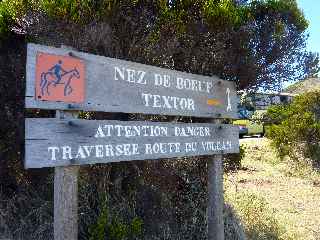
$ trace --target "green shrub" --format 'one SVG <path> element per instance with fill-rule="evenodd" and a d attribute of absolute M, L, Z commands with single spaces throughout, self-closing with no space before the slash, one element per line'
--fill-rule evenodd
<path fill-rule="evenodd" d="M 203 11 L 207 21 L 211 24 L 213 24 L 216 28 L 220 27 L 224 27 L 230 25 L 234 25 L 232 26 L 238 27 L 249 19 L 250 15 L 249 13 L 250 11 L 249 7 L 245 6 L 238 6 L 234 1 L 230 0 L 224 0 L 218 1 L 208 0 L 210 1 L 205 1 L 205 3 L 203 7 Z"/>
<path fill-rule="evenodd" d="M 112 216 L 109 212 L 107 207 L 107 203 L 104 201 L 101 211 L 100 215 L 98 217 L 97 222 L 90 227 L 89 232 L 90 235 L 89 240 L 106 240 L 104 239 L 113 240 L 121 240 L 134 239 L 142 235 L 143 229 L 143 222 L 139 217 L 134 217 L 130 223 L 125 223 L 120 217 L 116 216 Z"/>
<path fill-rule="evenodd" d="M 5 1 L 0 1 L 0 37 L 7 35 L 9 33 L 9 29 L 12 24 L 13 24 L 15 20 L 18 16 L 17 16 L 21 11 L 23 8 L 23 1 L 21 0 L 3 0 Z"/>
<path fill-rule="evenodd" d="M 92 21 L 94 19 L 98 19 L 103 16 L 109 14 L 116 5 L 118 1 L 114 0 L 80 0 L 82 1 L 74 0 L 41 0 L 39 6 L 50 16 L 56 18 L 60 18 L 66 20 L 70 20 L 79 23 L 83 23 Z"/>
<path fill-rule="evenodd" d="M 272 123 L 267 132 L 267 136 L 271 139 L 274 146 L 280 157 L 283 157 L 287 155 L 293 159 L 297 160 L 306 159 L 311 159 L 314 164 L 316 165 L 320 164 L 320 148 L 319 144 L 320 138 L 320 101 L 319 103 L 320 96 L 320 92 L 316 91 L 306 93 L 295 98 L 291 104 L 287 105 L 279 105 L 270 107 L 267 113 L 268 121 Z"/>

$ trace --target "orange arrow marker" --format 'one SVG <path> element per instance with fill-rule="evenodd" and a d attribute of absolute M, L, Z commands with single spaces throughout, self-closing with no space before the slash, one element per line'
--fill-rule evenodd
<path fill-rule="evenodd" d="M 213 106 L 221 105 L 221 102 L 217 99 L 208 99 L 207 102 L 208 105 Z"/>

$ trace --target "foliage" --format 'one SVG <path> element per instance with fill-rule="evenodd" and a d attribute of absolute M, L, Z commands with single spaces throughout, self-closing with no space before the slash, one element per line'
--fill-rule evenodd
<path fill-rule="evenodd" d="M 42 181 L 41 188 L 35 189 L 22 184 L 21 185 L 19 191 L 17 191 L 9 197 L 6 197 L 7 193 L 3 193 L 4 189 L 0 190 L 0 233 L 2 238 L 7 239 L 26 239 L 24 238 L 39 240 L 53 239 L 53 210 L 52 193 L 53 191 L 52 186 Z"/>
<path fill-rule="evenodd" d="M 134 239 L 137 237 L 141 236 L 143 230 L 142 225 L 143 227 L 143 222 L 139 217 L 134 217 L 130 223 L 126 224 L 121 221 L 118 217 L 111 217 L 109 214 L 108 209 L 105 202 L 103 202 L 102 210 L 95 224 L 91 226 L 89 231 L 90 235 L 89 240 L 102 240 L 106 239 L 111 240 L 117 240 Z"/>
<path fill-rule="evenodd" d="M 287 105 L 283 105 L 273 106 L 268 109 L 267 116 L 273 124 L 269 129 L 267 135 L 273 142 L 273 144 L 281 157 L 288 155 L 293 159 L 299 159 L 300 157 L 312 159 L 314 164 L 319 164 L 320 162 L 319 154 L 320 150 L 319 142 L 320 138 L 320 123 L 319 119 L 320 113 L 320 107 L 319 102 L 320 92 L 316 91 L 317 92 L 309 92 L 295 98 L 291 104 Z"/>
<path fill-rule="evenodd" d="M 13 0 L 5 0 L 0 2 L 0 38 L 7 35 L 10 31 L 10 27 L 15 21 L 17 17 L 17 14 L 22 7 L 22 1 Z"/>
<path fill-rule="evenodd" d="M 256 110 L 252 115 L 250 120 L 258 124 L 264 124 L 266 121 L 266 117 L 267 111 L 265 110 Z"/>
<path fill-rule="evenodd" d="M 287 19 L 282 18 L 284 19 L 281 20 L 288 21 L 292 21 L 297 28 L 301 31 L 303 31 L 308 27 L 308 23 L 306 19 L 304 18 L 303 14 L 299 8 L 297 2 L 293 0 L 277 0 L 261 1 L 253 0 L 253 4 L 257 9 L 271 11 L 279 12 L 283 14 L 288 14 Z"/>
<path fill-rule="evenodd" d="M 44 30 L 36 36 L 44 35 L 58 28 L 49 29 L 51 24 L 55 26 L 59 23 L 59 30 L 64 37 L 58 44 L 62 44 L 66 36 L 70 34 L 72 39 L 81 34 L 81 38 L 69 44 L 81 50 L 99 51 L 100 54 L 141 61 L 147 63 L 205 75 L 217 75 L 225 79 L 237 82 L 239 88 L 253 88 L 261 86 L 267 88 L 281 88 L 281 82 L 299 79 L 313 75 L 318 71 L 318 55 L 306 52 L 305 48 L 306 30 L 308 23 L 294 0 L 266 0 L 244 1 L 222 0 L 173 1 L 157 0 L 150 1 L 142 0 L 131 1 L 127 0 L 61 0 L 57 1 L 49 0 L 16 0 L 12 1 L 2 1 L 0 7 L 0 28 L 3 32 L 7 32 L 16 24 L 15 29 L 22 28 L 28 37 L 33 37 L 33 27 Z M 37 13 L 46 13 L 43 26 Z M 101 35 L 96 43 L 85 38 L 96 38 L 100 35 L 107 34 L 107 38 Z M 27 21 L 22 21 L 26 17 Z"/>
<path fill-rule="evenodd" d="M 92 239 L 106 239 L 98 236 L 104 236 L 102 232 L 108 233 L 108 229 L 102 230 L 104 224 L 102 215 L 108 216 L 108 219 L 114 219 L 112 226 L 112 232 L 119 232 L 119 226 L 124 225 L 127 230 L 130 222 L 131 232 L 136 233 L 136 238 L 127 238 L 131 240 L 136 239 L 142 240 L 161 239 L 169 240 L 173 239 L 206 240 L 206 207 L 204 204 L 200 209 L 196 198 L 187 198 L 185 193 L 179 195 L 169 191 L 166 194 L 154 191 L 154 198 L 150 193 L 142 198 L 145 202 L 138 206 L 135 211 L 149 215 L 143 220 L 143 234 L 139 234 L 142 227 L 142 218 L 127 217 L 126 215 L 132 211 L 129 207 L 133 201 L 126 198 L 127 194 L 117 195 L 113 189 L 110 193 L 112 202 L 106 211 L 106 214 L 102 214 L 101 201 L 96 198 L 99 194 L 96 190 L 96 185 L 91 182 L 86 184 L 89 188 L 80 192 L 79 211 L 80 222 L 79 223 L 79 240 L 89 240 L 91 235 Z M 52 195 L 53 191 L 51 182 L 46 183 L 42 182 L 42 190 L 30 188 L 24 185 L 19 186 L 21 191 L 16 192 L 10 199 L 6 197 L 0 192 L 0 230 L 1 236 L 10 239 L 29 239 L 38 240 L 53 239 L 53 204 Z M 243 240 L 243 230 L 237 217 L 234 211 L 229 205 L 224 210 L 226 240 Z M 184 215 L 185 224 L 184 228 L 174 229 L 178 225 L 170 216 L 174 215 L 175 210 L 179 212 L 185 203 L 185 210 L 188 214 Z M 101 175 L 104 175 L 103 171 L 99 171 L 100 177 L 100 181 L 96 181 L 101 187 L 106 183 Z M 179 201 L 179 197 L 183 198 L 183 202 L 177 207 L 170 203 L 173 201 Z M 199 185 L 195 182 L 191 185 L 194 190 L 199 189 Z M 197 213 L 204 216 L 195 223 L 193 221 L 197 220 Z M 86 226 L 91 226 L 91 234 L 86 231 Z M 156 217 L 151 217 L 150 213 L 155 211 Z M 200 191 L 201 199 L 206 193 Z M 89 174 L 98 174 L 95 170 Z M 145 192 L 139 191 L 139 194 L 145 195 Z M 171 213 L 163 218 L 161 217 L 167 213 Z M 194 195 L 199 194 L 199 192 L 194 191 Z M 189 211 L 192 206 L 194 211 Z M 201 205 L 205 203 L 207 201 L 202 201 Z M 96 210 L 99 211 L 96 217 Z M 148 229 L 144 226 L 147 223 Z M 176 183 L 172 181 L 172 186 Z M 147 184 L 144 188 L 148 188 Z M 93 234 L 97 234 L 95 238 Z"/>
<path fill-rule="evenodd" d="M 108 221 L 104 221 L 110 224 L 113 218 L 127 226 L 131 223 L 134 218 L 138 216 L 143 222 L 143 236 L 139 235 L 139 239 L 163 239 L 206 240 L 206 217 L 207 195 L 206 175 L 207 169 L 205 159 L 201 158 L 190 158 L 192 159 L 164 160 L 145 162 L 137 162 L 131 165 L 120 163 L 114 165 L 94 166 L 87 169 L 82 169 L 81 178 L 80 205 L 80 239 L 86 239 L 90 234 L 86 229 L 93 226 L 97 227 L 98 222 L 102 223 L 98 231 L 107 234 L 109 229 L 101 227 L 105 224 L 100 220 L 102 215 L 107 216 Z M 241 233 L 241 227 L 232 209 L 226 209 L 226 231 L 231 239 L 243 239 L 238 237 Z M 102 212 L 104 199 L 108 199 L 107 209 Z M 137 170 L 133 172 L 129 167 Z M 136 227 L 141 224 L 135 224 Z"/>
<path fill-rule="evenodd" d="M 80 1 L 76 0 L 58 0 L 60 1 L 52 0 L 40 0 L 39 3 L 40 8 L 44 11 L 50 16 L 54 18 L 60 18 L 65 20 L 83 24 L 93 21 L 99 20 L 105 17 L 111 17 L 113 12 L 120 4 L 126 1 L 113 0 L 98 0 L 100 1 L 92 0 L 84 0 Z M 133 6 L 138 1 L 131 1 Z M 126 3 L 131 3 L 127 0 Z"/>
<path fill-rule="evenodd" d="M 234 26 L 238 28 L 249 20 L 250 14 L 250 7 L 243 5 L 236 5 L 234 1 L 230 0 L 220 0 L 222 1 L 208 0 L 210 1 L 205 1 L 203 9 L 204 9 L 204 14 L 208 23 L 215 28 L 223 28 L 227 26 Z"/>

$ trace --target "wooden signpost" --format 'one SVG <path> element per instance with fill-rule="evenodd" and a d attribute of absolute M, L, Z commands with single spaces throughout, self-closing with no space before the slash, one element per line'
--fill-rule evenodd
<path fill-rule="evenodd" d="M 222 124 L 220 120 L 216 120 L 212 123 L 165 123 L 141 121 L 87 120 L 75 119 L 77 110 L 190 116 L 216 119 L 227 118 L 236 118 L 238 101 L 233 83 L 213 77 L 202 76 L 89 54 L 63 48 L 55 48 L 32 44 L 28 44 L 27 67 L 26 108 L 57 109 L 57 118 L 26 119 L 26 133 L 25 168 L 55 167 L 54 220 L 54 240 L 70 239 L 77 240 L 77 180 L 79 165 L 111 162 L 207 155 L 215 156 L 209 162 L 208 191 L 209 195 L 208 212 L 208 239 L 223 240 L 223 198 L 222 185 L 223 181 L 222 154 L 239 152 L 239 140 L 238 127 Z"/>

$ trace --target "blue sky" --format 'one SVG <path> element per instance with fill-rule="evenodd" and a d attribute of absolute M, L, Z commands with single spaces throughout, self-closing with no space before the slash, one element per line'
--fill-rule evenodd
<path fill-rule="evenodd" d="M 307 49 L 314 52 L 319 52 L 320 54 L 320 0 L 297 0 L 299 8 L 302 9 L 303 12 L 306 18 L 308 19 L 309 23 L 309 27 L 307 31 L 310 34 L 309 39 L 307 43 Z"/>

